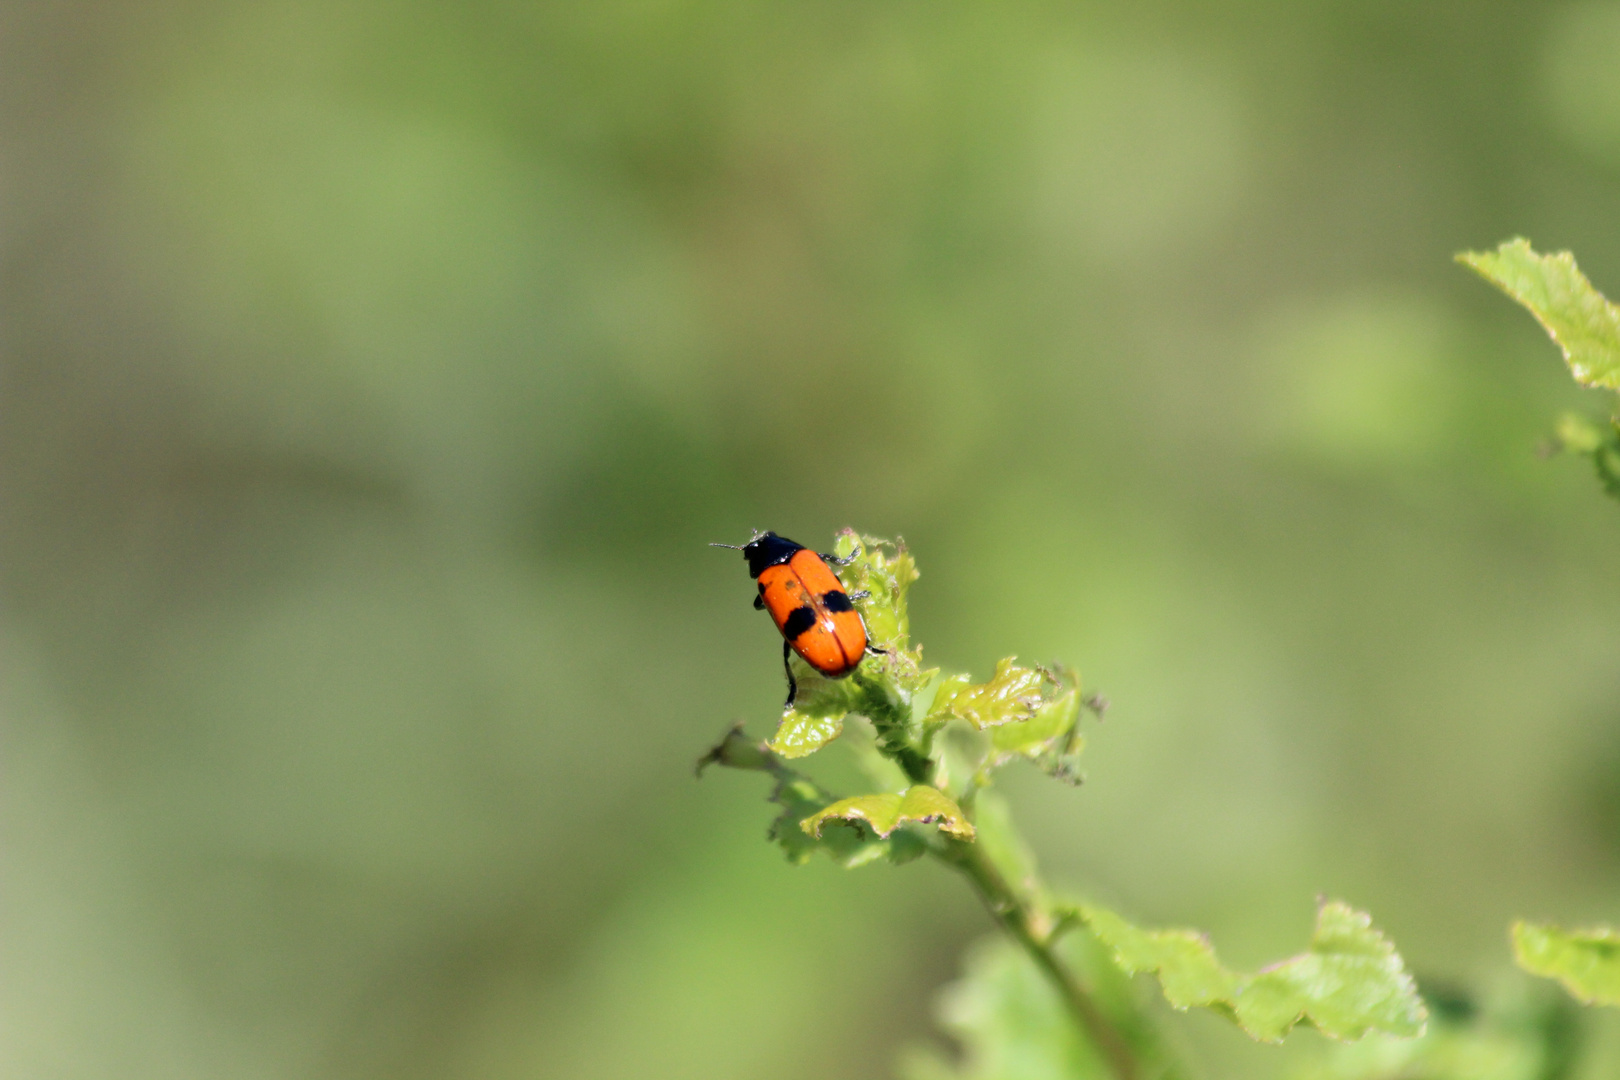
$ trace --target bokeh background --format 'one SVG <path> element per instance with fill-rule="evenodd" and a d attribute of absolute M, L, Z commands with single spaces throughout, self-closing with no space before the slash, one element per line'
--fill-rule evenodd
<path fill-rule="evenodd" d="M 1113 702 L 1077 791 L 1018 774 L 1005 787 L 1052 876 L 1149 922 L 1205 926 L 1234 963 L 1254 964 L 1298 948 L 1320 892 L 1369 908 L 1421 974 L 1486 987 L 1507 968 L 1511 917 L 1620 918 L 1620 513 L 1578 461 L 1536 456 L 1558 410 L 1608 407 L 1575 389 L 1532 320 L 1448 260 L 1515 234 L 1575 251 L 1600 288 L 1620 289 L 1620 4 L 1291 0 L 958 3 L 611 0 L 594 4 L 7 0 L 0 27 L 0 1075 L 24 1078 L 881 1078 L 903 1044 L 929 1038 L 931 1000 L 988 920 L 941 870 L 791 868 L 767 844 L 759 777 L 691 773 L 692 760 L 735 718 L 766 734 L 782 694 L 778 644 L 736 556 L 703 545 L 768 527 L 816 546 L 842 526 L 906 538 L 922 564 L 913 625 L 932 662 L 985 675 L 999 655 L 1071 661 Z M 1258 1051 L 1213 1019 L 1178 1022 L 1213 1077 L 1271 1077 L 1318 1038 Z"/>

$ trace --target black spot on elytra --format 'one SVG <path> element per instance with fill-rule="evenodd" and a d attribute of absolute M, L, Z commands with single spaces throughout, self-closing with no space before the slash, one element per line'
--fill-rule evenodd
<path fill-rule="evenodd" d="M 821 600 L 827 611 L 834 613 L 847 612 L 855 609 L 847 593 L 840 590 L 831 590 L 821 595 Z"/>
<path fill-rule="evenodd" d="M 814 626 L 816 622 L 815 612 L 808 606 L 801 606 L 792 611 L 783 624 L 782 631 L 785 637 L 790 640 L 796 639 Z"/>

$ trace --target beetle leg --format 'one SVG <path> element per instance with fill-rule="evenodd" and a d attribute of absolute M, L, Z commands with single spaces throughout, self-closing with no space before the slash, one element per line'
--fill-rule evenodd
<path fill-rule="evenodd" d="M 783 657 L 784 669 L 788 684 L 788 693 L 784 709 L 791 708 L 796 696 L 796 680 L 792 672 L 790 663 L 791 649 L 789 642 L 784 639 L 783 646 Z"/>
<path fill-rule="evenodd" d="M 869 636 L 863 654 L 868 653 L 882 655 L 887 655 L 888 650 L 871 644 Z M 862 629 L 868 633 L 866 626 L 864 619 L 862 619 Z"/>
<path fill-rule="evenodd" d="M 860 551 L 852 551 L 849 555 L 841 558 L 832 553 L 818 553 L 820 558 L 829 563 L 840 567 L 848 565 L 855 560 Z"/>
<path fill-rule="evenodd" d="M 865 600 L 870 598 L 871 594 L 870 590 L 860 590 L 849 594 L 848 595 L 849 600 L 853 602 Z"/>

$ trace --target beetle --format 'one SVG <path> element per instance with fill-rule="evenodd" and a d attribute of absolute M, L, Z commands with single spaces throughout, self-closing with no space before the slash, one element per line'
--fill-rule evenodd
<path fill-rule="evenodd" d="M 789 539 L 766 530 L 744 545 L 711 544 L 741 551 L 758 586 L 754 608 L 768 611 L 784 639 L 783 658 L 789 689 L 786 705 L 791 706 L 797 693 L 789 656 L 794 652 L 821 675 L 835 679 L 851 675 L 867 651 L 882 652 L 870 646 L 868 632 L 853 602 L 866 594 L 848 595 L 828 561 L 842 565 L 852 560 L 820 555 Z"/>

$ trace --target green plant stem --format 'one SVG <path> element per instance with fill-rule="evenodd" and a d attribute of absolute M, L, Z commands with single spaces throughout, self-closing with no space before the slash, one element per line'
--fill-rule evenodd
<path fill-rule="evenodd" d="M 1032 899 L 1015 890 L 977 844 L 942 835 L 942 845 L 933 848 L 933 854 L 968 878 L 993 916 L 1019 942 L 1055 986 L 1071 1016 L 1107 1060 L 1116 1080 L 1138 1080 L 1141 1074 L 1134 1051 L 1069 968 L 1060 960 L 1053 947 L 1059 920 Z M 709 764 L 769 773 L 781 784 L 808 780 L 783 762 L 763 741 L 749 740 L 739 723 L 697 763 L 699 773 Z M 932 776 L 933 761 L 907 741 L 885 747 L 914 783 L 927 783 Z"/>
<path fill-rule="evenodd" d="M 914 743 L 911 719 L 911 706 L 908 700 L 899 699 L 874 683 L 860 683 L 863 694 L 862 711 L 872 723 L 877 735 L 880 750 L 899 765 L 913 784 L 932 784 L 934 763 L 927 754 Z"/>
<path fill-rule="evenodd" d="M 1054 931 L 1059 921 L 1012 887 L 977 844 L 944 837 L 944 845 L 934 853 L 970 880 L 990 912 L 1023 947 L 1054 985 L 1074 1019 L 1106 1059 L 1117 1080 L 1135 1080 L 1141 1074 L 1133 1049 L 1054 950 Z"/>
<path fill-rule="evenodd" d="M 891 751 L 891 756 L 902 769 L 912 784 L 931 784 L 933 779 L 933 762 L 914 748 L 908 746 Z"/>

